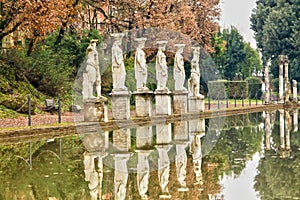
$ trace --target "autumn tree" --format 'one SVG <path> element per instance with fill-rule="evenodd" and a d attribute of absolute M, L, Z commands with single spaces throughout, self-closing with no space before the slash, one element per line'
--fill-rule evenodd
<path fill-rule="evenodd" d="M 79 8 L 78 0 L 58 1 L 54 1 L 46 0 L 42 1 L 38 0 L 29 0 L 31 1 L 23 0 L 2 0 L 0 4 L 0 42 L 6 36 L 17 31 L 18 32 L 22 32 L 24 37 L 32 39 L 31 40 L 29 48 L 30 50 L 36 40 L 43 39 L 50 33 L 56 30 L 63 25 L 69 22 L 74 22 L 77 12 Z"/>
<path fill-rule="evenodd" d="M 219 30 L 218 20 L 220 15 L 220 11 L 218 6 L 219 0 L 196 1 L 188 0 L 150 0 L 144 1 L 140 0 L 136 1 L 126 0 L 116 0 L 107 2 L 102 1 L 98 2 L 88 1 L 89 5 L 95 8 L 95 10 L 99 12 L 103 24 L 105 24 L 106 28 L 102 29 L 103 33 L 112 32 L 120 32 L 133 29 L 142 29 L 152 27 L 161 28 L 180 32 L 187 35 L 205 47 L 208 51 L 212 51 L 211 44 L 211 35 Z"/>

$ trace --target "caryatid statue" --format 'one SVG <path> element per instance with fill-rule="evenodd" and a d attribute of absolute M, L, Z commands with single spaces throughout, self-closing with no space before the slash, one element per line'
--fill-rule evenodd
<path fill-rule="evenodd" d="M 182 85 L 184 85 L 185 77 L 184 61 L 183 58 L 182 54 L 185 46 L 185 44 L 175 44 L 175 47 L 177 47 L 177 51 L 175 55 L 174 64 L 174 69 L 173 74 L 175 82 L 175 91 L 182 90 L 186 90 L 186 88 Z"/>
<path fill-rule="evenodd" d="M 138 90 L 148 90 L 147 86 L 146 88 L 147 76 L 147 67 L 148 67 L 146 63 L 145 53 L 143 50 L 147 38 L 135 38 L 135 42 L 136 41 L 138 46 L 137 47 L 135 55 L 135 70 L 136 88 Z"/>
<path fill-rule="evenodd" d="M 112 48 L 112 67 L 113 85 L 113 89 L 120 90 L 127 90 L 127 87 L 125 86 L 126 72 L 125 68 L 123 55 L 123 51 L 121 48 L 122 40 L 125 34 L 123 33 L 116 33 L 118 34 L 114 34 L 110 35 L 114 38 L 114 42 Z"/>
<path fill-rule="evenodd" d="M 96 84 L 96 92 L 98 97 L 102 96 L 101 95 L 101 80 L 99 62 L 97 47 L 98 40 L 92 39 L 86 51 L 87 57 L 86 66 L 83 75 L 83 99 L 91 99 L 96 98 L 94 95 L 94 84 Z"/>
<path fill-rule="evenodd" d="M 158 51 L 156 57 L 156 72 L 157 86 L 157 90 L 168 90 L 168 88 L 166 86 L 167 81 L 168 77 L 168 68 L 166 59 L 166 55 L 164 53 L 166 47 L 167 41 L 159 41 L 157 42 L 158 46 Z"/>
<path fill-rule="evenodd" d="M 199 91 L 200 89 L 200 70 L 199 65 L 200 51 L 200 47 L 192 47 L 193 51 L 193 57 L 191 61 L 191 75 L 189 80 L 188 81 L 188 86 L 189 94 L 190 96 L 199 97 L 203 97 L 203 95 L 201 95 Z"/>

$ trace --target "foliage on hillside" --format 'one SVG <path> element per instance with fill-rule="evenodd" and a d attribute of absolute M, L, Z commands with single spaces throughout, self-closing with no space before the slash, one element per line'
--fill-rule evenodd
<path fill-rule="evenodd" d="M 66 35 L 59 45 L 54 44 L 58 33 L 54 33 L 47 38 L 46 40 L 35 47 L 30 56 L 26 55 L 26 50 L 14 49 L 2 54 L 0 58 L 0 92 L 1 112 L 6 112 L 8 108 L 16 111 L 27 99 L 27 94 L 31 95 L 34 103 L 41 106 L 46 97 L 52 97 L 56 98 L 59 94 L 66 105 L 71 103 L 74 81 L 77 70 L 81 65 L 85 58 L 85 51 L 91 39 L 97 39 L 101 42 L 101 38 L 98 31 L 92 30 L 85 31 L 83 35 L 79 35 L 70 33 Z M 12 104 L 4 103 L 8 101 L 13 102 Z"/>

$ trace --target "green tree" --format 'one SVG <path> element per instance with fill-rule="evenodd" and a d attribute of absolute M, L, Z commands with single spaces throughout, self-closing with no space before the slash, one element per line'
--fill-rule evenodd
<path fill-rule="evenodd" d="M 257 73 L 262 70 L 262 65 L 258 50 L 253 49 L 250 45 L 250 43 L 245 43 L 244 48 L 244 52 L 246 53 L 246 57 L 244 61 L 244 65 L 241 69 L 242 74 L 244 79 L 248 77 L 251 77 L 253 73 Z"/>
<path fill-rule="evenodd" d="M 299 63 L 300 58 L 299 53 L 300 38 L 299 40 L 300 32 L 299 21 L 300 13 L 300 2 L 292 0 L 293 1 L 256 0 L 257 7 L 253 11 L 251 18 L 251 27 L 255 33 L 255 38 L 258 46 L 262 54 L 263 60 L 265 64 L 268 60 L 271 60 L 271 71 L 274 76 L 278 76 L 278 66 L 277 61 L 278 55 L 283 54 L 288 55 L 290 62 L 290 74 L 292 79 L 300 80 Z"/>
<path fill-rule="evenodd" d="M 225 29 L 221 32 L 216 35 L 212 39 L 213 47 L 215 51 L 213 57 L 221 75 L 223 79 L 227 79 L 231 80 L 238 76 L 244 79 L 251 76 L 253 72 L 257 72 L 262 69 L 262 65 L 260 60 L 259 53 L 251 47 L 249 43 L 244 42 L 244 40 L 242 36 L 235 27 L 231 27 L 231 29 Z"/>

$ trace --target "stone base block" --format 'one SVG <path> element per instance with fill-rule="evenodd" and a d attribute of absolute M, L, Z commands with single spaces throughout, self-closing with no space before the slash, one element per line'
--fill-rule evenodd
<path fill-rule="evenodd" d="M 111 93 L 112 99 L 112 115 L 113 119 L 118 120 L 126 120 L 130 119 L 130 99 L 131 93 L 128 91 L 125 91 L 121 92 L 115 92 Z"/>
<path fill-rule="evenodd" d="M 171 115 L 171 95 L 170 97 L 171 92 L 167 91 L 156 91 L 154 92 L 155 96 L 155 98 L 156 108 L 155 106 L 156 115 Z"/>
<path fill-rule="evenodd" d="M 205 109 L 204 102 L 204 98 L 200 97 L 189 97 L 188 100 L 188 112 L 193 113 L 205 112 L 204 111 L 204 107 Z"/>
<path fill-rule="evenodd" d="M 183 114 L 187 113 L 188 101 L 188 92 L 186 91 L 174 91 L 173 94 L 173 113 L 176 114 Z"/>
<path fill-rule="evenodd" d="M 84 102 L 84 121 L 88 122 L 103 121 L 107 121 L 107 98 L 103 97 L 97 97 L 99 98 L 91 99 L 86 99 Z"/>
<path fill-rule="evenodd" d="M 170 123 L 168 124 L 157 124 L 156 127 L 156 144 L 170 144 L 172 141 L 172 128 Z"/>
<path fill-rule="evenodd" d="M 194 120 L 190 120 L 188 123 L 188 130 L 189 134 L 193 135 L 198 134 L 205 133 L 205 120 L 203 119 L 198 119 Z"/>
<path fill-rule="evenodd" d="M 151 105 L 152 96 L 153 92 L 152 91 L 144 92 L 138 92 L 138 91 L 134 93 L 135 97 L 135 106 L 136 116 L 139 117 L 150 117 L 152 114 L 152 103 Z"/>

